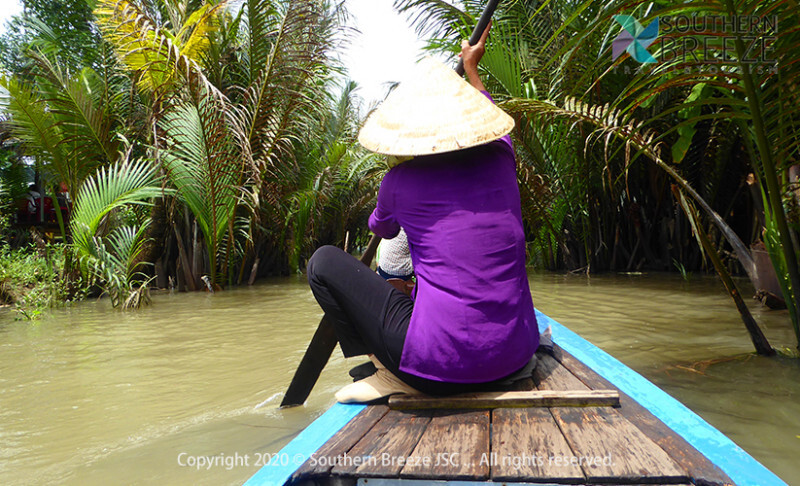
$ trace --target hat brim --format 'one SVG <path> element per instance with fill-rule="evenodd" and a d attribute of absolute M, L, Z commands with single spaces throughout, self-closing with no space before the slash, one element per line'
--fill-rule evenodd
<path fill-rule="evenodd" d="M 457 75 L 453 70 L 430 58 L 425 58 L 418 64 L 411 79 L 400 84 L 370 116 L 360 131 L 358 141 L 368 150 L 382 154 L 406 157 L 456 151 L 490 142 L 508 134 L 514 128 L 514 120 L 485 96 Z"/>

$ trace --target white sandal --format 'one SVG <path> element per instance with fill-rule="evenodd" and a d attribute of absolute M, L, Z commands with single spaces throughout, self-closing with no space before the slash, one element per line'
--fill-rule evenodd
<path fill-rule="evenodd" d="M 391 395 L 398 394 L 421 395 L 422 393 L 402 381 L 385 368 L 379 367 L 373 375 L 348 385 L 344 387 L 335 394 L 337 401 L 341 403 L 365 403 L 374 401 Z"/>

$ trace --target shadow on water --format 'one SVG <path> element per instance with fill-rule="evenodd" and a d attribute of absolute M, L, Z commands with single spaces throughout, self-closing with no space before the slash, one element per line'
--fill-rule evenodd
<path fill-rule="evenodd" d="M 155 294 L 153 305 L 139 312 L 123 313 L 112 310 L 107 301 L 89 302 L 56 312 L 36 323 L 14 322 L 11 313 L 0 311 L 0 469 L 0 483 L 10 485 L 52 482 L 60 484 L 212 484 L 241 484 L 267 459 L 333 403 L 333 392 L 348 382 L 347 370 L 359 360 L 344 360 L 337 350 L 306 406 L 281 411 L 277 407 L 321 315 L 302 277 L 269 280 L 253 287 L 215 294 Z M 688 283 L 673 275 L 581 277 L 531 273 L 531 286 L 537 307 L 646 376 L 712 423 L 788 482 L 800 484 L 800 473 L 794 465 L 800 448 L 800 361 L 786 358 L 768 359 L 752 356 L 749 341 L 737 313 L 720 285 L 714 278 L 696 278 Z M 753 304 L 754 314 L 775 346 L 792 347 L 795 342 L 785 313 L 765 311 Z"/>

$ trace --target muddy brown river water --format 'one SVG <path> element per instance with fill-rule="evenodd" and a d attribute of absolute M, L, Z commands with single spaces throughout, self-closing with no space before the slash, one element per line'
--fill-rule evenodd
<path fill-rule="evenodd" d="M 0 310 L 0 485 L 55 484 L 80 485 L 138 484 L 241 484 L 258 469 L 259 460 L 277 451 L 333 403 L 333 393 L 348 382 L 347 369 L 360 361 L 344 360 L 337 350 L 305 406 L 281 411 L 277 406 L 321 315 L 302 276 L 269 280 L 252 287 L 214 294 L 155 294 L 152 305 L 140 311 L 124 313 L 111 309 L 107 300 L 81 303 L 65 310 L 54 310 L 36 323 L 17 321 L 8 309 Z M 653 381 L 711 423 L 790 484 L 800 484 L 800 359 L 756 357 L 732 303 L 715 277 L 695 278 L 687 282 L 674 275 L 606 275 L 589 277 L 531 273 L 531 288 L 538 308 Z M 764 310 L 756 302 L 750 306 L 774 346 L 789 349 L 797 345 L 786 313 Z M 215 466 L 198 468 L 199 457 L 220 457 Z"/>

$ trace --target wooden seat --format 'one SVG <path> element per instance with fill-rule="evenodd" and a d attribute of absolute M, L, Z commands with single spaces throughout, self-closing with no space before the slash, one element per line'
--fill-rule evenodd
<path fill-rule="evenodd" d="M 391 409 L 401 410 L 420 409 L 487 409 L 537 407 L 572 407 L 605 406 L 614 407 L 619 406 L 619 393 L 615 390 L 533 390 L 527 391 L 487 392 L 455 395 L 446 397 L 413 396 L 409 395 L 395 395 L 390 398 L 388 404 Z"/>

